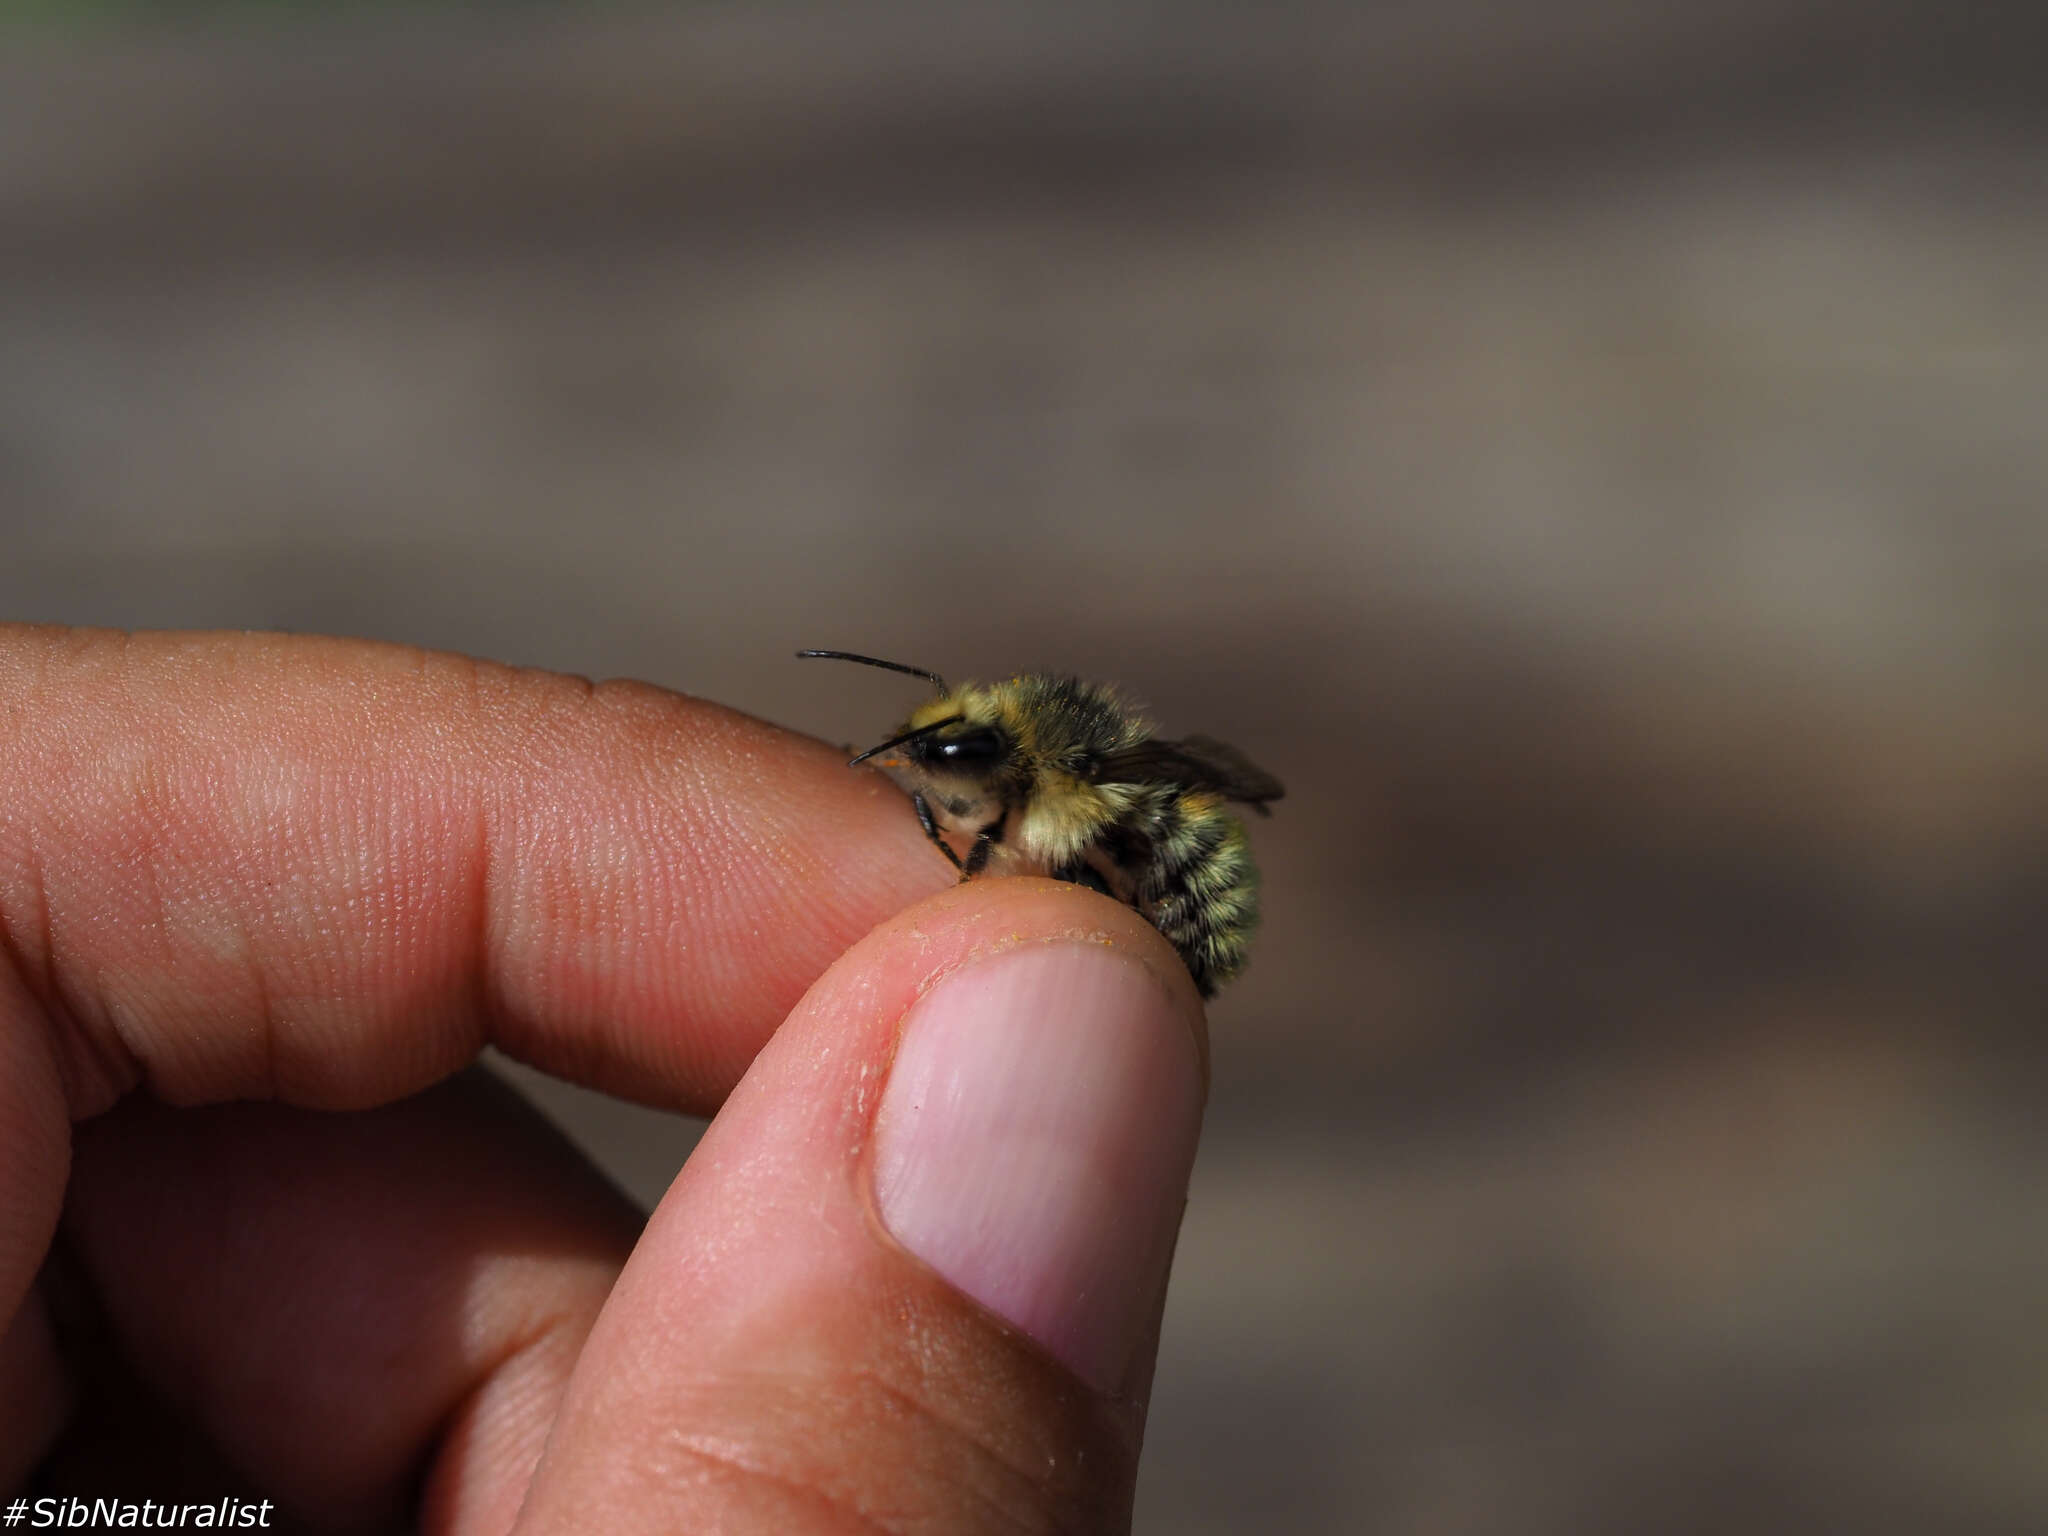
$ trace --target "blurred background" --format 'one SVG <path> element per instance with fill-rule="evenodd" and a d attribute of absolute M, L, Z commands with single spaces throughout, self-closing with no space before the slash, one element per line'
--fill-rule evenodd
<path fill-rule="evenodd" d="M 907 704 L 886 677 L 794 662 L 798 646 L 853 647 L 971 677 L 1037 666 L 1120 680 L 1171 730 L 1220 734 L 1286 779 L 1291 796 L 1257 832 L 1270 918 L 1251 972 L 1215 1006 L 1215 1092 L 1175 1275 L 1137 1514 L 1141 1532 L 2038 1531 L 2048 1527 L 2048 948 L 2048 431 L 2048 27 L 2032 9 L 1821 0 L 1094 7 L 163 7 L 36 0 L 0 30 L 0 616 L 123 626 L 250 626 L 369 635 L 695 691 L 833 740 L 869 740 Z M 660 1195 L 698 1128 L 514 1074 L 644 1201 Z"/>

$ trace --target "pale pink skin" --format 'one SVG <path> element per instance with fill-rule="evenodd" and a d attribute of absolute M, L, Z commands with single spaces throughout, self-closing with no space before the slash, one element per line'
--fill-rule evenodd
<path fill-rule="evenodd" d="M 1139 1221 L 1122 1294 L 1063 1311 L 1045 1280 L 1084 1262 L 1089 1216 L 1048 1229 L 1039 1271 L 892 1232 L 875 1184 L 876 1114 L 920 996 L 1035 945 L 1099 949 L 1149 993 L 1154 1023 L 1121 1047 L 1131 1072 L 1165 1078 L 1164 1108 L 1108 1102 L 1093 1121 L 1093 1161 L 1177 1204 L 1201 1096 L 1199 1002 L 1165 941 L 1127 908 L 1050 881 L 992 880 L 958 888 L 896 791 L 826 748 L 718 707 L 633 684 L 599 685 L 389 647 L 270 636 L 138 636 L 0 627 L 0 1490 L 16 1486 L 73 1412 L 72 1368 L 54 1345 L 38 1271 L 60 1216 L 119 1353 L 261 1489 L 340 1521 L 388 1518 L 425 1466 L 427 1529 L 534 1529 L 974 1529 L 996 1510 L 1071 1528 L 1114 1528 L 1126 1515 L 1163 1290 L 1171 1227 Z M 566 1078 L 676 1109 L 709 1113 L 744 1083 L 648 1228 L 548 1129 L 466 1065 L 486 1042 Z"/>

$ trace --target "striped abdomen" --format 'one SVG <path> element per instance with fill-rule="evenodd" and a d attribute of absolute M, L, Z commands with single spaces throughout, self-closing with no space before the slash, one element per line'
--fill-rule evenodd
<path fill-rule="evenodd" d="M 1203 996 L 1210 996 L 1242 968 L 1258 917 L 1258 878 L 1242 823 L 1212 794 L 1163 786 L 1124 815 L 1104 839 L 1105 847 L 1133 884 L 1131 900 L 1179 951 Z"/>

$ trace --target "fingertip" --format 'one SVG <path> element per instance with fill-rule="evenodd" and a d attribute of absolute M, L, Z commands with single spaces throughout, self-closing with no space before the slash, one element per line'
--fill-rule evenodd
<path fill-rule="evenodd" d="M 719 705 L 630 682 L 601 683 L 397 647 L 278 635 L 118 635 L 0 628 L 0 716 L 16 714 L 25 728 L 0 735 L 0 780 L 19 787 L 0 837 L 0 920 L 17 940 L 19 977 L 62 1066 L 70 1116 L 97 1114 L 139 1081 L 171 1103 L 269 1097 L 319 1108 L 360 1108 L 414 1091 L 458 1068 L 487 1040 L 541 1069 L 638 1100 L 702 1113 L 714 1108 L 801 994 L 857 937 L 947 879 L 900 794 L 874 776 L 847 772 L 839 752 Z"/>
<path fill-rule="evenodd" d="M 1124 1391 L 1164 1286 L 1199 1131 L 1205 1087 L 1189 1017 L 1150 971 L 1113 945 L 1047 938 L 985 955 L 948 973 L 910 1012 L 876 1117 L 873 1169 L 875 1196 L 884 1225 L 898 1242 L 972 1298 L 1029 1335 L 1101 1392 Z"/>
<path fill-rule="evenodd" d="M 948 972 L 1023 944 L 1061 942 L 1109 950 L 1148 973 L 1192 1036 L 1207 1081 L 1208 1039 L 1205 1004 L 1178 953 L 1153 925 L 1132 908 L 1079 884 L 1045 878 L 1009 876 L 960 881 L 887 919 L 820 980 L 813 996 L 846 983 L 835 972 L 894 980 L 909 976 L 915 995 L 934 989 Z"/>
<path fill-rule="evenodd" d="M 880 924 L 823 975 L 749 1070 L 652 1220 L 586 1350 L 523 1518 L 537 1529 L 629 1482 L 640 1506 L 659 1484 L 663 1524 L 779 1519 L 794 1489 L 866 1518 L 913 1509 L 933 1528 L 972 1528 L 974 1510 L 1034 1511 L 1058 1528 L 1112 1523 L 1128 1502 L 1160 1307 L 1204 1101 L 1201 1000 L 1171 948 L 1130 909 L 1055 882 L 1009 878 L 952 887 Z"/>

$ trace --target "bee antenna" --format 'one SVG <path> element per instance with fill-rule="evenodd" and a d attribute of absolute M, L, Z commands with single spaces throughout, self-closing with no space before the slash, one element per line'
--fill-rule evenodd
<path fill-rule="evenodd" d="M 837 659 L 894 671 L 922 678 L 931 683 L 937 691 L 943 694 L 949 691 L 943 679 L 936 673 L 926 669 L 854 653 L 834 650 L 803 650 L 796 653 L 799 658 Z"/>
<path fill-rule="evenodd" d="M 867 750 L 850 760 L 847 766 L 854 767 L 879 754 L 917 738 L 929 735 L 948 725 L 955 723 L 960 717 L 954 714 L 904 733 Z"/>

